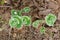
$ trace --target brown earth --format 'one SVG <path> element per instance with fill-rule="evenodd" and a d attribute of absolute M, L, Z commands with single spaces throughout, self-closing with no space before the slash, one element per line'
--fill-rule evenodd
<path fill-rule="evenodd" d="M 4 5 L 1 5 L 0 3 L 0 29 L 1 27 L 0 32 L 0 40 L 60 40 L 60 0 L 16 0 L 18 1 L 10 0 L 4 0 L 6 1 Z M 11 28 L 13 29 L 11 29 L 9 25 L 9 20 L 11 16 L 10 17 L 11 13 L 11 10 L 14 9 L 19 10 L 27 6 L 31 8 L 31 10 L 28 14 L 24 13 L 22 14 L 27 15 L 33 17 L 31 18 L 32 22 L 39 19 L 43 19 L 44 21 L 45 16 L 50 13 L 52 13 L 56 15 L 57 17 L 56 24 L 55 22 L 54 27 L 50 27 L 45 24 L 43 24 L 46 28 L 46 33 L 45 34 L 41 34 L 38 29 L 36 32 L 36 29 L 31 26 L 29 27 L 23 27 L 23 29 L 19 30 Z"/>

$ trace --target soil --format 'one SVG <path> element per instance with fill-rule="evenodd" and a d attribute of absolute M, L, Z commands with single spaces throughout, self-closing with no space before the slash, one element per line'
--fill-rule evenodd
<path fill-rule="evenodd" d="M 0 32 L 0 40 L 60 40 L 60 0 L 14 0 L 16 1 L 12 0 L 5 0 L 5 2 L 2 6 L 0 3 L 0 29 L 1 27 Z M 20 10 L 24 8 L 24 7 L 28 7 L 27 6 L 31 8 L 31 10 L 28 14 L 24 13 L 21 14 L 33 17 L 31 19 L 33 23 L 35 20 L 42 19 L 44 20 L 45 16 L 49 14 L 50 13 L 55 14 L 57 17 L 57 19 L 53 27 L 50 27 L 45 24 L 46 23 L 42 24 L 46 27 L 46 31 L 45 34 L 41 34 L 38 29 L 36 32 L 36 29 L 31 26 L 27 27 L 23 27 L 23 29 L 19 30 L 18 30 L 15 28 L 10 28 L 9 24 L 9 20 L 11 16 L 11 10 L 13 9 Z"/>

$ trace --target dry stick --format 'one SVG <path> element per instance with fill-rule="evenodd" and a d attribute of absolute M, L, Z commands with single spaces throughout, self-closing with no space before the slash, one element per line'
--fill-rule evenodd
<path fill-rule="evenodd" d="M 38 4 L 37 4 L 35 0 L 33 0 L 34 5 L 40 10 L 40 8 Z"/>
<path fill-rule="evenodd" d="M 44 21 L 40 24 L 39 25 L 37 30 L 41 30 L 40 29 L 45 22 L 45 20 L 42 20 Z"/>
<path fill-rule="evenodd" d="M 8 40 L 10 40 L 11 33 L 11 29 L 13 28 L 10 28 L 9 32 L 9 36 Z"/>
<path fill-rule="evenodd" d="M 20 0 L 17 2 L 18 6 L 18 7 L 22 5 L 21 4 L 22 0 Z"/>
<path fill-rule="evenodd" d="M 32 13 L 38 10 L 37 8 L 33 10 L 29 13 Z"/>
<path fill-rule="evenodd" d="M 0 6 L 0 8 L 9 7 L 10 8 L 14 8 L 10 6 Z"/>

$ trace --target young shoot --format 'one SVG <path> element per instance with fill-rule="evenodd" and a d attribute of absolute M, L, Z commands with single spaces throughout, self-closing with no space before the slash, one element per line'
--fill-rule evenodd
<path fill-rule="evenodd" d="M 31 24 L 31 18 L 27 16 L 22 16 L 23 24 L 23 25 L 28 26 L 32 25 Z"/>
<path fill-rule="evenodd" d="M 43 34 L 44 34 L 46 30 L 44 26 L 43 25 L 40 29 L 40 33 Z"/>
<path fill-rule="evenodd" d="M 11 18 L 9 21 L 9 25 L 13 28 L 21 28 L 22 26 L 22 20 L 20 16 L 17 15 L 12 17 Z"/>
<path fill-rule="evenodd" d="M 57 18 L 56 17 L 54 14 L 49 14 L 45 17 L 45 21 L 48 26 L 53 26 Z"/>
<path fill-rule="evenodd" d="M 29 13 L 30 12 L 30 8 L 28 7 L 26 7 L 22 9 L 24 13 Z"/>
<path fill-rule="evenodd" d="M 32 25 L 34 28 L 38 28 L 38 27 L 42 21 L 43 20 L 38 20 L 34 21 Z"/>
<path fill-rule="evenodd" d="M 19 16 L 23 16 L 22 15 L 23 10 L 19 10 L 17 11 Z"/>
<path fill-rule="evenodd" d="M 21 11 L 17 10 L 13 10 L 15 9 L 11 10 L 11 14 L 12 16 L 16 15 L 21 16 L 22 11 L 20 10 Z"/>

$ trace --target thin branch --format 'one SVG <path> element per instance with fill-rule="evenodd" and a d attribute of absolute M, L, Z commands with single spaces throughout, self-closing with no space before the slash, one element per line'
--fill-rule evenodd
<path fill-rule="evenodd" d="M 12 8 L 14 7 L 8 6 L 0 6 L 1 8 L 6 7 Z"/>
<path fill-rule="evenodd" d="M 34 5 L 40 10 L 40 8 L 38 4 L 37 4 L 35 0 L 33 0 Z"/>

